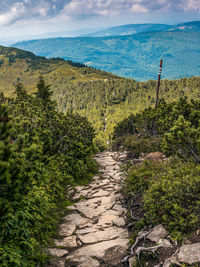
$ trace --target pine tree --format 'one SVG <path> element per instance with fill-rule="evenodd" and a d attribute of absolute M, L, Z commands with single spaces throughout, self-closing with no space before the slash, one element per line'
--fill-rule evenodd
<path fill-rule="evenodd" d="M 45 104 L 49 104 L 47 103 L 51 102 L 51 97 L 53 93 L 54 92 L 50 90 L 51 85 L 50 87 L 50 85 L 46 85 L 45 81 L 42 75 L 41 77 L 40 75 L 39 80 L 37 84 L 37 92 L 35 93 L 36 97 L 37 98 L 38 98 L 42 99 Z"/>

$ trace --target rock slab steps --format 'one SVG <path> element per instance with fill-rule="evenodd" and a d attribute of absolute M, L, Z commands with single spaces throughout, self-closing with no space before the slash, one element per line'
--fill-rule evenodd
<path fill-rule="evenodd" d="M 104 152 L 95 156 L 95 159 L 100 166 L 99 170 L 100 174 L 94 177 L 90 185 L 82 186 L 77 187 L 75 194 L 73 195 L 73 199 L 77 201 L 71 208 L 71 213 L 64 217 L 59 232 L 60 238 L 54 241 L 55 247 L 49 249 L 49 253 L 57 257 L 53 260 L 46 266 L 52 267 L 75 266 L 81 267 L 112 266 L 121 266 L 121 261 L 126 253 L 128 246 L 129 239 L 128 235 L 128 231 L 125 226 L 126 209 L 123 205 L 123 197 L 120 191 L 120 187 L 123 182 L 123 173 L 121 173 L 120 168 L 121 161 L 116 159 L 124 159 L 126 155 L 120 154 L 117 152 Z"/>

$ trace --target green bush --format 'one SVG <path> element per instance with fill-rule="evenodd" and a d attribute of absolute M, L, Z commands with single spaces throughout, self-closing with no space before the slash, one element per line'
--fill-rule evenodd
<path fill-rule="evenodd" d="M 51 243 L 51 238 L 55 235 L 58 222 L 61 215 L 61 209 L 65 209 L 69 202 L 66 189 L 69 185 L 73 186 L 78 183 L 84 183 L 87 179 L 91 177 L 91 172 L 96 171 L 96 165 L 92 159 L 94 131 L 87 119 L 75 114 L 69 113 L 64 115 L 56 110 L 55 102 L 51 100 L 51 94 L 50 87 L 47 85 L 41 76 L 37 86 L 38 90 L 35 97 L 28 95 L 21 84 L 16 85 L 17 99 L 7 99 L 1 96 L 0 113 L 0 214 L 1 218 L 0 225 L 0 266 L 9 266 L 14 267 L 21 266 L 25 267 L 34 266 L 44 263 L 47 257 L 44 248 Z"/>
<path fill-rule="evenodd" d="M 199 213 L 200 197 L 200 166 L 189 162 L 185 163 L 175 159 L 174 161 L 157 163 L 149 161 L 139 166 L 133 166 L 130 170 L 126 180 L 124 189 L 125 193 L 131 197 L 132 193 L 140 193 L 142 196 L 143 208 L 145 219 L 150 223 L 156 224 L 161 223 L 166 226 L 171 234 L 175 238 L 180 238 L 184 235 L 198 228 L 200 217 Z"/>
<path fill-rule="evenodd" d="M 136 158 L 140 156 L 140 154 L 144 153 L 147 154 L 151 152 L 161 151 L 161 146 L 159 138 L 147 136 L 141 136 L 128 134 L 119 138 L 114 142 L 113 147 L 118 148 L 122 146 L 124 149 L 128 150 L 131 156 Z"/>
<path fill-rule="evenodd" d="M 188 232 L 193 231 L 198 228 L 200 216 L 199 217 L 200 194 L 200 166 L 197 166 L 192 163 L 180 163 L 172 164 L 172 163 L 167 165 L 159 172 L 157 174 L 155 178 L 151 180 L 150 186 L 144 194 L 144 209 L 146 213 L 146 217 L 154 223 L 161 223 L 167 226 L 169 230 L 175 237 L 179 237 Z"/>

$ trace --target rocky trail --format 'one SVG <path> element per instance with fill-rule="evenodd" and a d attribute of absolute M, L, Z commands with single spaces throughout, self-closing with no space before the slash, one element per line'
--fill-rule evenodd
<path fill-rule="evenodd" d="M 95 176 L 89 185 L 79 186 L 70 192 L 74 205 L 69 207 L 70 210 L 62 220 L 62 223 L 59 228 L 59 238 L 54 241 L 54 247 L 48 249 L 48 251 L 54 258 L 45 267 L 120 267 L 135 266 L 137 259 L 141 266 L 140 258 L 141 254 L 151 252 L 157 256 L 146 262 L 144 266 L 155 267 L 170 267 L 172 263 L 178 266 L 183 266 L 182 263 L 190 265 L 197 262 L 196 266 L 200 266 L 200 230 L 190 239 L 184 239 L 182 244 L 172 241 L 166 229 L 161 225 L 157 225 L 152 228 L 145 227 L 142 231 L 139 232 L 134 244 L 130 248 L 129 239 L 128 226 L 126 222 L 127 216 L 127 205 L 121 192 L 121 188 L 124 180 L 124 174 L 120 171 L 120 166 L 127 156 L 127 152 L 103 152 L 95 156 L 95 159 L 99 165 L 99 175 Z M 160 160 L 164 159 L 162 153 L 157 152 L 148 154 L 145 158 L 135 159 L 131 162 L 134 164 L 141 164 L 145 159 Z M 133 219 L 133 229 L 135 219 L 130 210 L 130 214 Z M 136 201 L 133 196 L 133 200 L 137 205 Z"/>
<path fill-rule="evenodd" d="M 99 165 L 99 175 L 94 177 L 92 182 L 89 185 L 76 187 L 76 192 L 72 191 L 72 197 L 75 202 L 74 206 L 68 207 L 72 210 L 63 218 L 63 222 L 60 226 L 59 233 L 60 238 L 54 241 L 55 247 L 49 249 L 50 254 L 56 257 L 48 266 L 54 267 L 75 266 L 83 267 L 110 266 L 121 266 L 122 259 L 127 255 L 127 251 L 129 240 L 128 231 L 125 225 L 125 220 L 127 212 L 121 192 L 121 184 L 123 181 L 123 174 L 120 170 L 121 161 L 126 157 L 126 154 L 115 152 L 104 152 L 95 156 L 95 159 Z"/>

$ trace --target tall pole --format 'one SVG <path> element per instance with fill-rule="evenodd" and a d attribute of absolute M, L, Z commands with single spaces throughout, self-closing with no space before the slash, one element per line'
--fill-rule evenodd
<path fill-rule="evenodd" d="M 161 58 L 160 62 L 160 66 L 158 75 L 158 79 L 156 91 L 156 96 L 155 109 L 157 109 L 158 102 L 159 98 L 159 93 L 160 83 L 162 68 L 163 61 Z"/>

